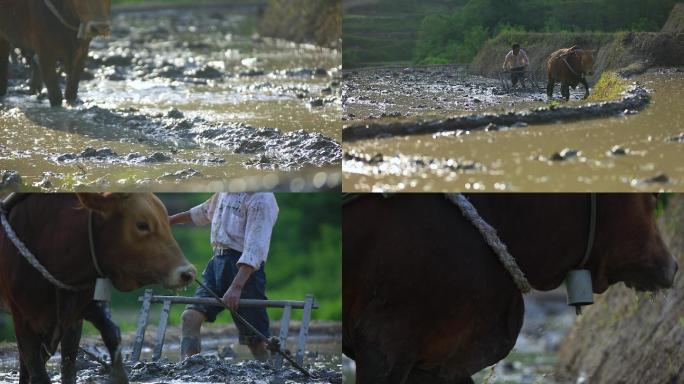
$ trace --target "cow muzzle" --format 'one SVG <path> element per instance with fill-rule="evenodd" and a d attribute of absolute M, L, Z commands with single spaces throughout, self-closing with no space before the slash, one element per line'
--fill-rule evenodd
<path fill-rule="evenodd" d="M 196 278 L 197 272 L 196 268 L 192 265 L 188 264 L 177 268 L 170 274 L 164 283 L 165 288 L 181 288 L 186 286 L 193 282 Z"/>
<path fill-rule="evenodd" d="M 82 22 L 79 27 L 78 38 L 82 40 L 89 40 L 99 36 L 107 37 L 111 32 L 111 26 L 109 21 L 89 21 L 87 22 Z"/>

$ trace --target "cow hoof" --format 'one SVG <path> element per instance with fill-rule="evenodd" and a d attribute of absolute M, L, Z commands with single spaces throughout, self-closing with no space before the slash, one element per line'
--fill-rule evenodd
<path fill-rule="evenodd" d="M 67 99 L 67 105 L 72 106 L 70 107 L 80 106 L 78 105 L 83 105 L 83 101 L 79 99 L 75 99 L 71 100 Z"/>

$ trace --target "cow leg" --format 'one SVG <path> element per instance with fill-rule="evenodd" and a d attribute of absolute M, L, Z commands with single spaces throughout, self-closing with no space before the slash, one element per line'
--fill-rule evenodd
<path fill-rule="evenodd" d="M 22 367 L 20 374 L 20 382 L 30 382 L 32 384 L 51 384 L 45 365 L 46 360 L 41 345 L 42 343 L 40 337 L 33 332 L 24 321 L 18 321 L 15 319 L 14 323 L 16 336 Z M 30 379 L 22 381 L 22 374 Z"/>
<path fill-rule="evenodd" d="M 69 104 L 74 104 L 77 100 L 78 89 L 81 76 L 83 72 L 88 51 L 88 42 L 82 42 L 76 52 L 76 55 L 69 65 L 66 66 L 67 72 L 67 83 L 65 93 L 65 98 Z"/>
<path fill-rule="evenodd" d="M 9 71 L 9 61 L 10 47 L 9 42 L 2 38 L 0 38 L 0 97 L 5 95 L 7 91 Z"/>
<path fill-rule="evenodd" d="M 111 370 L 109 374 L 109 382 L 119 384 L 127 384 L 128 380 L 126 372 L 123 365 L 123 360 L 121 354 L 121 342 L 120 329 L 110 318 L 106 307 L 106 303 L 91 302 L 85 312 L 85 319 L 92 323 L 99 331 L 110 355 L 111 361 Z"/>
<path fill-rule="evenodd" d="M 551 79 L 549 79 L 547 83 L 547 95 L 548 99 L 552 99 L 553 95 L 553 91 L 555 86 L 555 81 Z"/>
<path fill-rule="evenodd" d="M 563 97 L 564 97 L 566 101 L 569 101 L 570 94 L 569 89 L 569 85 L 567 84 L 561 84 L 561 93 Z"/>
<path fill-rule="evenodd" d="M 77 368 L 76 370 L 76 362 L 82 329 L 82 321 L 78 321 L 78 322 L 64 330 L 61 341 L 61 353 L 62 357 L 61 366 L 61 372 L 62 384 L 74 384 L 76 381 Z"/>
<path fill-rule="evenodd" d="M 29 92 L 32 94 L 39 94 L 42 90 L 43 86 L 43 82 L 41 73 L 40 68 L 39 59 L 37 55 L 32 55 L 29 59 L 30 66 L 32 75 L 31 73 L 30 87 Z"/>
<path fill-rule="evenodd" d="M 29 379 L 30 379 L 28 370 L 26 366 L 23 361 L 22 362 L 20 358 L 20 367 L 19 384 L 29 384 Z"/>
<path fill-rule="evenodd" d="M 585 94 L 583 98 L 586 99 L 588 98 L 589 94 L 589 87 L 588 83 L 584 77 L 583 76 L 580 80 L 581 84 L 584 86 L 585 90 Z"/>
<path fill-rule="evenodd" d="M 40 70 L 47 88 L 49 100 L 52 107 L 57 107 L 61 106 L 63 98 L 61 90 L 59 86 L 57 70 L 57 62 L 56 58 L 41 54 L 39 57 Z"/>

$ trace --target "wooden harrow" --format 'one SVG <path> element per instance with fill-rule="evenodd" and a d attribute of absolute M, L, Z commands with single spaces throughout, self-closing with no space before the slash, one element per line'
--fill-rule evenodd
<path fill-rule="evenodd" d="M 140 360 L 146 329 L 149 322 L 149 315 L 152 304 L 162 303 L 160 318 L 153 350 L 152 360 L 157 361 L 161 358 L 170 309 L 173 304 L 196 304 L 216 306 L 221 306 L 215 299 L 180 296 L 166 296 L 154 295 L 152 290 L 148 289 L 143 296 L 138 298 L 142 303 L 138 319 L 136 333 L 130 358 L 133 363 Z M 297 347 L 295 355 L 295 360 L 298 364 L 303 366 L 306 345 L 312 310 L 320 308 L 310 293 L 303 301 L 275 300 L 260 300 L 242 299 L 239 303 L 240 307 L 251 307 L 282 308 L 283 312 L 280 322 L 279 340 L 281 348 L 285 350 L 287 341 L 292 309 L 302 309 L 303 313 L 297 341 Z M 283 364 L 283 358 L 279 355 L 274 355 L 274 367 L 279 370 Z"/>

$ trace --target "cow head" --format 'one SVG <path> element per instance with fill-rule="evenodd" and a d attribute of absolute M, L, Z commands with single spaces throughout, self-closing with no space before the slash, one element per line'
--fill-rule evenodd
<path fill-rule="evenodd" d="M 590 50 L 577 50 L 576 52 L 580 60 L 581 72 L 589 76 L 593 75 L 594 69 L 594 52 Z"/>
<path fill-rule="evenodd" d="M 91 39 L 97 36 L 108 36 L 111 30 L 110 21 L 111 0 L 68 0 L 69 5 L 73 13 L 77 16 L 80 21 L 79 38 L 84 39 Z"/>
<path fill-rule="evenodd" d="M 676 261 L 669 252 L 659 232 L 655 217 L 656 196 L 649 194 L 635 194 L 630 193 L 609 196 L 598 200 L 599 215 L 597 221 L 596 246 L 593 255 L 601 255 L 595 264 L 597 268 L 592 268 L 595 293 L 602 293 L 609 285 L 622 281 L 628 286 L 640 290 L 654 290 L 671 287 L 678 267 Z"/>
<path fill-rule="evenodd" d="M 194 281 L 197 272 L 194 266 L 189 263 L 172 235 L 166 209 L 160 200 L 152 194 L 144 193 L 136 193 L 125 195 L 77 194 L 84 207 L 94 211 L 98 216 L 94 227 L 98 261 L 105 273 L 119 290 L 130 291 L 143 285 L 159 283 L 168 288 L 177 288 L 185 286 Z"/>

